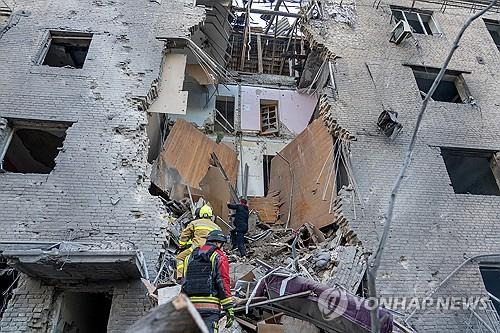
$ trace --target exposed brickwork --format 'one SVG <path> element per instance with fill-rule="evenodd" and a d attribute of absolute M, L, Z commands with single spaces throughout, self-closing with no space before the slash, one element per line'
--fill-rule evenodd
<path fill-rule="evenodd" d="M 0 240 L 35 240 L 130 241 L 143 251 L 152 275 L 164 235 L 161 228 L 161 203 L 148 193 L 150 167 L 147 162 L 146 114 L 137 110 L 132 97 L 146 95 L 152 82 L 158 75 L 161 61 L 163 44 L 156 40 L 157 36 L 188 36 L 189 28 L 204 20 L 204 9 L 193 7 L 193 0 L 165 0 L 160 4 L 150 0 L 76 1 L 37 0 L 17 2 L 13 11 L 25 10 L 29 16 L 23 17 L 0 38 L 0 117 L 12 118 L 43 119 L 75 122 L 67 132 L 63 148 L 57 157 L 55 169 L 48 175 L 0 173 L 1 231 Z M 0 323 L 0 332 L 46 332 L 52 325 L 53 288 L 24 277 Z M 35 65 L 49 29 L 93 32 L 93 37 L 88 55 L 83 69 L 55 68 Z M 123 332 L 126 327 L 143 314 L 149 305 L 140 282 L 127 284 L 104 284 L 113 289 L 114 296 L 109 325 L 109 332 Z"/>
<path fill-rule="evenodd" d="M 437 102 L 431 102 L 425 115 L 410 169 L 401 189 L 397 204 L 391 233 L 378 276 L 378 286 L 381 295 L 404 296 L 423 295 L 432 289 L 465 259 L 475 255 L 500 252 L 499 236 L 500 232 L 500 196 L 454 194 L 438 145 L 500 150 L 500 82 L 499 77 L 500 55 L 480 18 L 466 32 L 449 68 L 473 72 L 463 76 L 478 106 Z M 332 117 L 358 139 L 351 144 L 354 172 L 364 204 L 364 209 L 358 206 L 354 218 L 351 195 L 342 194 L 343 212 L 350 226 L 368 251 L 374 249 L 381 233 L 381 220 L 387 206 L 390 192 L 400 168 L 422 100 L 419 94 L 411 68 L 402 65 L 407 64 L 441 67 L 454 38 L 470 13 L 468 10 L 447 9 L 445 13 L 439 12 L 439 6 L 434 6 L 435 15 L 444 36 L 415 35 L 419 47 L 410 39 L 399 45 L 389 43 L 391 29 L 389 3 L 411 7 L 412 1 L 383 1 L 380 9 L 372 8 L 373 1 L 361 0 L 356 2 L 357 18 L 353 29 L 342 22 L 312 20 L 306 28 L 312 37 L 340 58 L 336 60 L 336 77 L 339 94 L 337 101 L 330 100 Z M 470 314 L 466 311 L 441 311 L 430 310 L 418 311 L 411 322 L 422 332 L 465 332 L 464 323 Z M 484 295 L 485 289 L 476 263 L 467 264 L 438 294 L 448 296 Z M 402 132 L 393 143 L 377 130 L 377 118 L 383 109 L 382 105 L 399 113 L 399 120 L 404 127 Z M 369 66 L 376 84 L 375 88 L 365 64 Z M 477 55 L 485 60 L 485 64 L 478 64 Z M 493 18 L 500 19 L 498 14 L 490 15 Z M 432 9 L 432 5 L 425 4 L 426 9 Z"/>

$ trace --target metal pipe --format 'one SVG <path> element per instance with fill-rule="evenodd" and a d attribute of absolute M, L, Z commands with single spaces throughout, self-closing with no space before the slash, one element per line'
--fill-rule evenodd
<path fill-rule="evenodd" d="M 277 302 L 294 298 L 306 296 L 310 296 L 312 293 L 312 291 L 308 290 L 309 291 L 305 291 L 280 297 L 275 298 L 264 301 L 259 302 L 250 304 L 246 306 L 241 306 L 234 309 L 235 312 L 244 310 L 247 308 L 249 308 L 264 305 Z"/>

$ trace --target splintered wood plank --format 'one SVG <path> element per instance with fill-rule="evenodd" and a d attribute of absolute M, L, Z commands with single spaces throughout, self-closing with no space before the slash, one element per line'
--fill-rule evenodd
<path fill-rule="evenodd" d="M 289 161 L 293 172 L 293 193 L 291 217 L 289 227 L 296 228 L 307 222 L 320 228 L 330 224 L 334 221 L 334 214 L 329 212 L 329 206 L 333 196 L 335 200 L 335 191 L 333 191 L 334 177 L 332 170 L 333 158 L 329 155 L 335 140 L 329 132 L 322 119 L 317 119 L 279 153 Z M 279 209 L 281 222 L 286 223 L 290 208 L 290 191 L 292 191 L 292 179 L 288 164 L 280 157 L 273 159 L 271 163 L 271 179 L 269 193 L 278 192 L 278 202 L 283 203 Z"/>
<path fill-rule="evenodd" d="M 185 120 L 178 119 L 173 127 L 159 156 L 153 166 L 152 179 L 154 184 L 164 191 L 168 192 L 173 185 L 172 182 L 188 185 L 193 188 L 200 189 L 200 182 L 206 174 L 209 168 L 211 159 L 210 154 L 215 152 L 219 158 L 222 165 L 232 185 L 235 186 L 237 174 L 239 164 L 236 153 L 231 147 L 223 143 L 218 144 Z M 178 171 L 178 179 L 177 181 L 170 171 L 170 178 L 165 174 L 173 169 Z"/>
<path fill-rule="evenodd" d="M 169 302 L 159 306 L 154 309 L 126 330 L 126 333 L 161 333 L 192 332 L 198 332 L 209 333 L 199 313 L 185 295 L 181 294 Z"/>

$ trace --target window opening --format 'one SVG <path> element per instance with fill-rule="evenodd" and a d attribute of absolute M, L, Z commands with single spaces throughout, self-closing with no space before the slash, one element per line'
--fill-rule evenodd
<path fill-rule="evenodd" d="M 485 24 L 489 33 L 498 49 L 500 52 L 500 22 L 492 20 L 484 19 Z"/>
<path fill-rule="evenodd" d="M 261 100 L 260 103 L 261 127 L 261 134 L 265 135 L 274 134 L 278 134 L 279 130 L 278 109 L 278 101 L 272 100 Z"/>
<path fill-rule="evenodd" d="M 215 113 L 215 121 L 214 130 L 217 132 L 234 133 L 234 124 L 235 102 L 234 97 L 218 96 L 216 100 Z"/>
<path fill-rule="evenodd" d="M 1 170 L 5 172 L 20 173 L 35 173 L 48 174 L 55 168 L 55 160 L 58 155 L 66 136 L 66 130 L 70 125 L 66 124 L 54 123 L 27 122 L 23 121 L 18 124 L 14 123 L 7 123 L 3 133 L 4 134 L 0 143 L 0 150 Z"/>
<path fill-rule="evenodd" d="M 264 196 L 267 196 L 269 188 L 270 183 L 271 167 L 271 162 L 274 157 L 274 155 L 263 155 L 263 172 L 264 192 Z"/>
<path fill-rule="evenodd" d="M 60 297 L 59 311 L 57 319 L 55 332 L 103 333 L 107 333 L 107 329 L 112 300 L 112 295 L 108 293 L 69 292 L 63 292 Z"/>
<path fill-rule="evenodd" d="M 462 194 L 491 195 L 500 195 L 499 184 L 500 180 L 495 178 L 500 175 L 496 158 L 499 155 L 491 151 L 467 149 L 441 147 L 441 154 L 443 158 L 455 193 Z"/>
<path fill-rule="evenodd" d="M 481 275 L 486 289 L 493 297 L 489 296 L 495 308 L 500 316 L 500 302 L 498 301 L 500 298 L 500 266 L 494 267 L 496 266 L 485 266 L 480 268 Z"/>
<path fill-rule="evenodd" d="M 464 103 L 469 102 L 472 98 L 464 79 L 462 72 L 447 70 L 432 97 L 434 101 L 457 103 Z M 426 96 L 439 72 L 439 69 L 416 66 L 412 66 L 414 76 L 418 87 L 421 92 L 422 100 Z"/>
<path fill-rule="evenodd" d="M 418 10 L 417 9 L 397 7 L 391 7 L 392 12 L 395 23 L 402 21 L 406 21 L 410 26 L 412 28 L 413 32 L 418 34 L 433 35 L 439 34 L 440 32 L 431 12 Z"/>
<path fill-rule="evenodd" d="M 66 67 L 82 69 L 88 53 L 93 34 L 79 33 L 59 32 L 51 31 L 49 37 L 41 64 L 53 67 Z"/>

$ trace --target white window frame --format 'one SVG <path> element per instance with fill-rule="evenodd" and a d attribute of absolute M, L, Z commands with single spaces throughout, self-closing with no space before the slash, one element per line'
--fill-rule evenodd
<path fill-rule="evenodd" d="M 434 15 L 431 13 L 425 13 L 415 10 L 408 8 L 409 9 L 398 8 L 391 8 L 391 12 L 393 17 L 394 17 L 394 11 L 399 11 L 402 15 L 405 21 L 405 22 L 409 24 L 408 20 L 406 16 L 406 13 L 412 13 L 416 14 L 422 29 L 423 30 L 425 35 L 429 35 L 421 17 L 421 13 L 422 14 L 430 16 L 430 19 L 436 30 L 436 32 L 432 31 L 432 26 L 431 28 L 432 36 L 438 36 L 442 35 L 441 29 L 434 18 Z"/>

